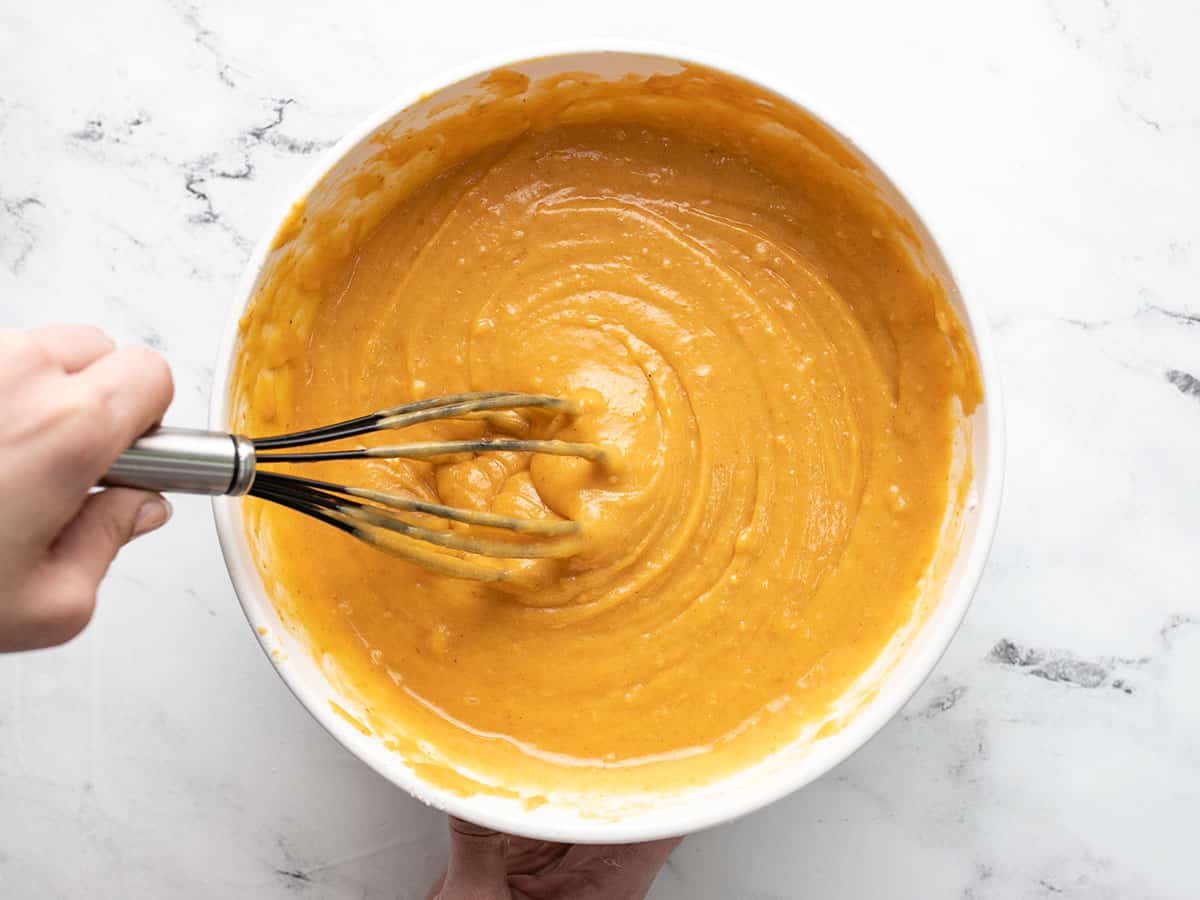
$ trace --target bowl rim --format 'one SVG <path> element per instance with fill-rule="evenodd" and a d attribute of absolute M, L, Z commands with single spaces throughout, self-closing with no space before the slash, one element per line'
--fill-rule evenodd
<path fill-rule="evenodd" d="M 522 820 L 521 814 L 502 811 L 424 782 L 396 756 L 396 764 L 387 766 L 377 754 L 369 758 L 354 749 L 360 732 L 305 687 L 293 668 L 281 664 L 271 651 L 264 628 L 272 623 L 261 617 L 253 602 L 258 572 L 241 558 L 238 545 L 241 522 L 231 498 L 213 498 L 213 513 L 223 558 L 241 607 L 267 659 L 295 697 L 334 739 L 370 768 L 417 799 L 447 813 L 499 831 L 548 840 L 579 843 L 622 843 L 676 836 L 727 823 L 765 807 L 815 781 L 856 752 L 880 731 L 920 689 L 945 653 L 965 617 L 984 570 L 998 523 L 1005 468 L 1004 406 L 998 368 L 984 311 L 948 258 L 935 226 L 919 209 L 916 194 L 869 153 L 838 117 L 817 105 L 799 100 L 798 86 L 784 75 L 709 51 L 667 42 L 605 39 L 545 43 L 477 57 L 419 82 L 375 109 L 318 158 L 307 174 L 288 192 L 250 256 L 230 305 L 213 372 L 208 427 L 226 431 L 230 409 L 228 387 L 241 319 L 281 226 L 291 211 L 343 157 L 393 117 L 428 96 L 474 76 L 537 59 L 604 54 L 640 56 L 701 65 L 744 80 L 784 98 L 835 132 L 879 171 L 911 209 L 940 254 L 960 298 L 963 319 L 975 351 L 983 393 L 986 472 L 977 489 L 976 525 L 956 589 L 940 598 L 936 620 L 931 618 L 879 687 L 878 694 L 837 733 L 822 739 L 798 762 L 755 789 L 710 793 L 693 805 L 675 807 L 671 823 L 635 816 L 629 819 L 579 819 L 550 829 Z"/>

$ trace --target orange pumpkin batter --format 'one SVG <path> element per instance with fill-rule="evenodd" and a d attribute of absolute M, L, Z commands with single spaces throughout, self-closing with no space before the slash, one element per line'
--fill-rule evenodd
<path fill-rule="evenodd" d="M 491 97 L 417 132 L 386 136 L 370 165 L 343 186 L 344 204 L 323 216 L 300 208 L 278 240 L 275 262 L 245 320 L 234 388 L 237 430 L 258 435 L 304 428 L 429 396 L 475 390 L 531 391 L 573 398 L 582 410 L 575 418 L 519 416 L 421 426 L 402 436 L 420 440 L 496 433 L 593 441 L 611 449 L 613 465 L 509 453 L 450 460 L 330 464 L 304 473 L 478 509 L 579 521 L 582 548 L 572 559 L 513 562 L 520 576 L 498 586 L 455 580 L 403 563 L 290 511 L 248 500 L 244 511 L 265 580 L 286 622 L 303 633 L 337 681 L 366 708 L 369 725 L 418 763 L 458 767 L 481 780 L 530 790 L 629 791 L 701 782 L 767 755 L 820 717 L 908 620 L 955 499 L 951 478 L 954 429 L 980 398 L 975 365 L 939 284 L 926 273 L 908 225 L 893 212 L 852 154 L 810 117 L 740 82 L 694 66 L 675 76 L 606 83 L 586 77 L 533 85 L 511 72 L 493 76 Z"/>

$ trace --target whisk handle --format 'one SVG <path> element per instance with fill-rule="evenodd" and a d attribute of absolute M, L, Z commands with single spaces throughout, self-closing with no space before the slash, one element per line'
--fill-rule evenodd
<path fill-rule="evenodd" d="M 142 437 L 120 456 L 100 482 L 105 486 L 123 486 L 163 492 L 176 492 L 215 495 L 243 495 L 250 489 L 255 474 L 255 451 L 253 443 L 245 438 L 227 433 L 175 428 L 159 428 Z"/>

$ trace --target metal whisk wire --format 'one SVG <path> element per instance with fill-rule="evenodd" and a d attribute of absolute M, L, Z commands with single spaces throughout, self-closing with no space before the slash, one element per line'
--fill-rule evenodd
<path fill-rule="evenodd" d="M 168 491 L 252 496 L 283 506 L 341 530 L 385 552 L 450 576 L 486 581 L 505 580 L 508 570 L 470 560 L 471 556 L 516 559 L 563 558 L 579 551 L 579 523 L 557 519 L 531 519 L 451 506 L 403 495 L 258 469 L 265 463 L 298 463 L 379 458 L 425 459 L 463 454 L 505 451 L 574 456 L 605 465 L 606 451 L 593 443 L 509 438 L 421 442 L 377 447 L 294 452 L 298 448 L 445 419 L 468 418 L 520 409 L 541 409 L 553 413 L 574 414 L 574 406 L 557 397 L 515 392 L 481 392 L 445 396 L 406 404 L 325 426 L 286 434 L 251 439 L 223 433 L 162 429 L 141 439 L 120 458 L 101 483 Z M 453 529 L 453 524 L 513 533 L 515 541 L 479 536 Z M 398 516 L 404 512 L 446 523 L 444 528 L 430 527 Z"/>

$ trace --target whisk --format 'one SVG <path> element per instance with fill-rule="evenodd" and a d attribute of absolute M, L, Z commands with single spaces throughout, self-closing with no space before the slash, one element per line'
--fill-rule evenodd
<path fill-rule="evenodd" d="M 403 495 L 261 470 L 266 463 L 307 463 L 336 460 L 405 458 L 421 459 L 487 452 L 512 451 L 579 457 L 600 464 L 607 462 L 604 449 L 598 445 L 557 440 L 498 438 L 420 442 L 366 448 L 298 450 L 331 441 L 438 420 L 468 418 L 510 410 L 535 409 L 571 414 L 576 411 L 570 402 L 551 396 L 513 392 L 477 392 L 444 396 L 393 407 L 330 425 L 287 434 L 258 438 L 201 430 L 161 428 L 141 438 L 119 457 L 100 483 L 107 486 L 126 486 L 158 491 L 258 497 L 326 523 L 384 551 L 443 574 L 482 581 L 505 580 L 507 570 L 470 560 L 470 556 L 523 559 L 570 556 L 577 550 L 578 522 L 516 517 L 429 502 Z M 427 527 L 403 518 L 402 513 L 417 514 L 454 523 L 500 530 L 537 539 L 507 541 Z"/>

